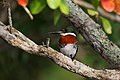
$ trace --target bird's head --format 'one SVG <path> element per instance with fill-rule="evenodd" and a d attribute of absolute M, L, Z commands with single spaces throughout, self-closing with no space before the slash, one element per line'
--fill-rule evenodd
<path fill-rule="evenodd" d="M 52 32 L 49 33 L 54 34 L 59 34 L 60 36 L 60 38 L 59 43 L 62 44 L 73 44 L 78 42 L 76 36 L 76 34 L 70 29 L 61 29 L 63 30 Z"/>

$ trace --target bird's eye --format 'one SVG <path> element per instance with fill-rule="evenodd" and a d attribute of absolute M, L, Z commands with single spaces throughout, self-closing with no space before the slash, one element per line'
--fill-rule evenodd
<path fill-rule="evenodd" d="M 62 32 L 65 33 L 68 31 L 66 29 L 62 29 Z"/>

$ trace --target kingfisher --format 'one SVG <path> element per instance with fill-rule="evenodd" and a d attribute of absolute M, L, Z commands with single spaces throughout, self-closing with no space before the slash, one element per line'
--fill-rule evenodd
<path fill-rule="evenodd" d="M 67 30 L 63 29 L 63 30 L 52 32 L 50 33 L 55 34 L 59 34 L 60 36 L 59 42 L 59 46 L 60 52 L 67 56 L 68 57 L 69 57 L 73 60 L 77 52 L 78 48 L 77 44 L 78 42 L 77 37 L 76 39 L 76 34 L 72 32 L 67 32 Z"/>

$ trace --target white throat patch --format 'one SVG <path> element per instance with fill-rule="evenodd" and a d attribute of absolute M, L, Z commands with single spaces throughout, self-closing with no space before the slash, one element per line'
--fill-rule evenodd
<path fill-rule="evenodd" d="M 76 37 L 77 36 L 73 33 L 61 33 L 60 35 L 64 36 L 68 35 L 72 35 Z"/>

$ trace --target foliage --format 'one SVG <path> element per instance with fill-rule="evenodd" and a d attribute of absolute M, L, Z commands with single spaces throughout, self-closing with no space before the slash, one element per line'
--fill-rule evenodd
<path fill-rule="evenodd" d="M 44 0 L 32 0 L 31 4 L 30 5 L 30 9 L 32 13 L 33 14 L 37 14 L 41 12 L 46 6 L 46 1 Z"/>
<path fill-rule="evenodd" d="M 108 20 L 105 18 L 101 16 L 98 16 L 99 14 L 97 11 L 89 9 L 87 9 L 88 14 L 92 16 L 95 16 L 100 17 L 100 18 L 102 22 L 104 31 L 108 34 L 112 34 L 112 27 L 109 21 L 110 20 Z"/>
<path fill-rule="evenodd" d="M 49 6 L 49 8 L 55 10 L 57 9 L 60 8 L 60 11 L 65 14 L 68 15 L 69 12 L 69 8 L 65 0 L 46 0 L 46 3 L 45 0 L 43 1 L 42 0 L 34 0 L 31 2 L 30 9 L 33 14 L 37 14 L 40 13 L 45 6 L 46 4 Z M 40 9 L 40 10 L 39 10 Z M 39 11 L 39 12 L 38 12 Z"/>
<path fill-rule="evenodd" d="M 60 8 L 61 12 L 67 15 L 69 14 L 69 8 L 66 2 L 64 1 L 66 0 L 61 0 Z"/>
<path fill-rule="evenodd" d="M 109 20 L 105 19 L 107 18 L 100 17 L 103 23 L 103 27 L 106 33 L 111 34 L 112 32 L 112 28 L 110 23 Z"/>
<path fill-rule="evenodd" d="M 67 15 L 69 14 L 69 6 L 67 4 L 65 0 L 46 0 L 46 1 L 44 0 L 44 1 L 43 0 L 34 0 L 31 2 L 31 4 L 30 4 L 30 10 L 32 12 L 32 14 L 39 14 L 46 7 L 46 4 L 49 6 L 49 8 L 55 10 L 55 13 L 54 13 L 54 25 L 57 25 L 58 22 L 60 17 L 60 11 L 63 13 Z M 59 11 L 59 10 L 61 10 Z M 59 9 L 58 9 L 59 8 Z"/>

